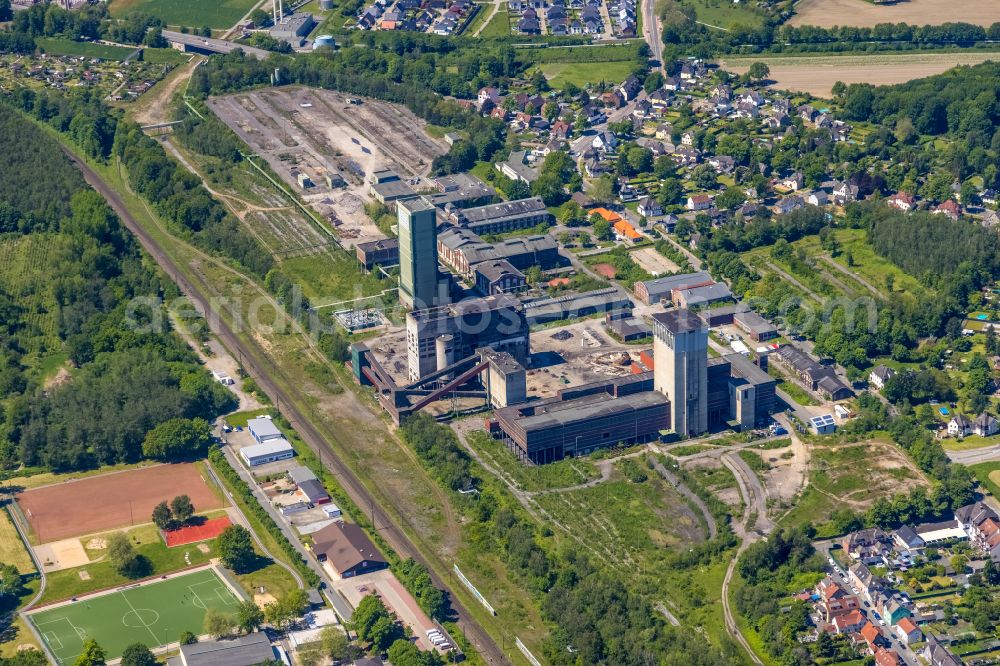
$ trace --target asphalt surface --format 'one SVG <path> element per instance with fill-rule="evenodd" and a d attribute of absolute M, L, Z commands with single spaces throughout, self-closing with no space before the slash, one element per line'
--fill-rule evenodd
<path fill-rule="evenodd" d="M 210 303 L 180 271 L 172 259 L 131 215 L 121 198 L 95 171 L 64 147 L 64 151 L 88 182 L 108 203 L 146 250 L 212 326 L 213 332 L 227 349 L 238 357 L 244 369 L 279 408 L 307 444 L 338 479 L 345 491 L 356 505 L 370 508 L 372 519 L 384 539 L 402 558 L 412 557 L 427 568 L 436 587 L 449 590 L 444 580 L 434 572 L 428 561 L 367 490 L 349 467 L 336 457 L 326 439 L 302 413 L 271 375 L 282 375 L 256 344 L 245 342 L 235 334 L 221 313 L 214 314 Z M 506 664 L 510 662 L 485 630 L 475 622 L 462 602 L 452 592 L 449 596 L 459 626 L 470 643 L 488 664 Z"/>

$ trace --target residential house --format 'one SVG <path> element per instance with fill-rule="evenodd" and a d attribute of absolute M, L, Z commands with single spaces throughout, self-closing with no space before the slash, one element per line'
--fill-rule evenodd
<path fill-rule="evenodd" d="M 718 155 L 709 158 L 708 162 L 719 174 L 727 174 L 732 172 L 735 167 L 735 160 L 733 157 L 724 155 Z"/>
<path fill-rule="evenodd" d="M 805 202 L 800 195 L 792 195 L 779 200 L 774 207 L 776 212 L 779 214 L 785 214 L 801 208 L 805 206 Z"/>
<path fill-rule="evenodd" d="M 996 190 L 990 189 L 984 189 L 980 194 L 980 200 L 983 204 L 988 205 L 997 205 L 998 200 L 998 196 Z"/>
<path fill-rule="evenodd" d="M 829 201 L 828 195 L 825 190 L 816 190 L 807 195 L 806 201 L 808 204 L 821 207 L 827 205 Z"/>
<path fill-rule="evenodd" d="M 896 632 L 903 644 L 908 645 L 921 641 L 923 637 L 922 631 L 917 626 L 910 617 L 904 617 L 896 624 Z"/>
<path fill-rule="evenodd" d="M 594 149 L 606 152 L 612 152 L 618 144 L 617 138 L 611 131 L 601 131 L 594 136 L 591 144 Z"/>
<path fill-rule="evenodd" d="M 875 527 L 856 531 L 845 536 L 841 542 L 844 550 L 851 558 L 867 565 L 883 565 L 892 551 L 892 538 L 880 528 Z"/>
<path fill-rule="evenodd" d="M 955 655 L 943 645 L 939 641 L 934 635 L 928 635 L 926 643 L 924 647 L 923 654 L 924 658 L 930 666 L 963 666 L 963 661 Z"/>
<path fill-rule="evenodd" d="M 658 217 L 663 215 L 663 208 L 657 201 L 650 196 L 645 196 L 638 204 L 637 212 L 642 216 L 649 218 L 654 217 Z"/>
<path fill-rule="evenodd" d="M 833 190 L 833 195 L 835 203 L 841 205 L 858 200 L 859 190 L 857 185 L 842 181 L 835 183 Z"/>
<path fill-rule="evenodd" d="M 481 109 L 488 102 L 495 106 L 499 105 L 501 98 L 499 90 L 494 87 L 484 87 L 478 92 L 477 102 Z"/>
<path fill-rule="evenodd" d="M 900 191 L 886 199 L 887 204 L 900 210 L 905 211 L 911 211 L 915 206 L 916 200 L 912 195 L 906 192 Z"/>
<path fill-rule="evenodd" d="M 972 430 L 973 434 L 983 437 L 989 437 L 995 435 L 1000 427 L 996 418 L 986 412 L 982 412 L 975 420 L 972 425 Z"/>
<path fill-rule="evenodd" d="M 801 172 L 796 171 L 789 176 L 778 181 L 777 185 L 789 191 L 796 191 L 802 188 L 804 184 L 804 178 Z"/>
<path fill-rule="evenodd" d="M 957 414 L 947 423 L 947 432 L 950 436 L 957 437 L 964 437 L 971 433 L 972 423 L 963 415 Z"/>
<path fill-rule="evenodd" d="M 680 78 L 673 76 L 669 76 L 664 79 L 664 89 L 675 92 L 681 90 L 684 84 Z"/>
<path fill-rule="evenodd" d="M 631 101 L 642 91 L 642 84 L 637 77 L 631 76 L 619 86 L 619 91 L 626 102 Z"/>
<path fill-rule="evenodd" d="M 896 374 L 894 370 L 883 364 L 880 364 L 873 369 L 869 375 L 869 383 L 878 390 L 882 390 L 890 379 Z"/>
<path fill-rule="evenodd" d="M 688 210 L 695 211 L 705 210 L 711 207 L 712 199 L 710 195 L 704 194 L 696 194 L 688 197 L 686 207 Z"/>
<path fill-rule="evenodd" d="M 933 211 L 934 214 L 942 214 L 955 221 L 957 221 L 961 215 L 961 206 L 952 199 L 949 199 L 937 206 Z"/>
<path fill-rule="evenodd" d="M 922 550 L 926 544 L 923 538 L 910 526 L 904 525 L 893 532 L 893 540 L 898 552 L 918 552 Z"/>
<path fill-rule="evenodd" d="M 866 619 L 859 609 L 854 609 L 848 613 L 835 616 L 830 623 L 830 628 L 833 633 L 842 634 L 850 634 L 858 632 L 864 626 Z"/>
<path fill-rule="evenodd" d="M 865 624 L 859 632 L 866 644 L 870 653 L 874 654 L 878 648 L 883 647 L 886 641 L 879 628 L 870 622 Z"/>
<path fill-rule="evenodd" d="M 981 552 L 990 556 L 994 562 L 1000 561 L 1000 518 L 995 511 L 981 502 L 977 502 L 954 511 L 955 516 L 968 536 L 971 544 Z"/>
<path fill-rule="evenodd" d="M 895 651 L 881 647 L 877 647 L 874 653 L 875 662 L 876 666 L 902 666 L 903 664 L 898 655 Z"/>
<path fill-rule="evenodd" d="M 836 616 L 849 614 L 853 611 L 860 609 L 859 599 L 829 578 L 824 578 L 817 586 L 816 593 L 819 598 L 818 609 L 824 621 L 831 623 Z"/>
<path fill-rule="evenodd" d="M 895 626 L 898 622 L 904 618 L 910 617 L 911 611 L 902 604 L 899 599 L 886 597 L 884 595 L 880 600 L 880 608 L 882 616 L 889 627 Z"/>
<path fill-rule="evenodd" d="M 874 575 L 864 563 L 859 561 L 850 566 L 848 570 L 848 580 L 853 587 L 858 590 L 862 597 L 870 603 L 874 602 L 884 587 L 884 581 L 879 577 Z"/>

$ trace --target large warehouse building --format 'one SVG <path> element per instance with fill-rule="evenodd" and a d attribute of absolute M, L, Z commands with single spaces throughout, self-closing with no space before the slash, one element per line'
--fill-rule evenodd
<path fill-rule="evenodd" d="M 646 442 L 658 438 L 670 425 L 669 402 L 665 396 L 652 390 L 651 372 L 619 379 L 592 384 L 561 392 L 558 396 L 550 399 L 507 407 L 496 411 L 496 426 L 494 430 L 521 459 L 540 464 L 556 461 L 569 456 L 584 455 L 600 448 Z"/>

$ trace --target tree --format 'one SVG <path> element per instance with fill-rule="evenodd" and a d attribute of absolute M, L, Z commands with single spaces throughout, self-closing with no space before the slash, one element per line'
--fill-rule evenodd
<path fill-rule="evenodd" d="M 7 598 L 16 597 L 20 592 L 22 588 L 22 580 L 19 571 L 15 566 L 8 564 L 0 564 L 0 603 Z"/>
<path fill-rule="evenodd" d="M 246 600 L 238 606 L 236 615 L 238 628 L 245 633 L 250 633 L 258 629 L 264 622 L 264 611 L 252 600 Z"/>
<path fill-rule="evenodd" d="M 264 615 L 269 623 L 279 628 L 283 628 L 303 614 L 308 607 L 308 597 L 304 590 L 294 590 L 275 602 L 268 604 L 264 607 Z"/>
<path fill-rule="evenodd" d="M 753 80 L 761 81 L 769 77 L 770 71 L 769 67 L 765 62 L 757 61 L 752 63 L 747 72 L 749 77 Z"/>
<path fill-rule="evenodd" d="M 370 632 L 376 621 L 381 618 L 389 616 L 389 612 L 380 598 L 374 594 L 369 594 L 360 601 L 351 618 L 351 625 L 354 630 L 362 640 L 369 640 Z"/>
<path fill-rule="evenodd" d="M 630 170 L 635 174 L 647 173 L 651 171 L 653 167 L 653 155 L 650 149 L 638 146 L 629 149 L 627 155 L 627 159 Z"/>
<path fill-rule="evenodd" d="M 614 196 L 614 182 L 610 175 L 604 175 L 599 178 L 591 182 L 588 193 L 593 200 L 600 203 L 607 203 L 613 200 Z"/>
<path fill-rule="evenodd" d="M 734 210 L 740 206 L 745 202 L 745 195 L 742 189 L 738 187 L 730 187 L 716 197 L 715 203 L 718 208 L 728 210 Z"/>
<path fill-rule="evenodd" d="M 602 218 L 594 221 L 593 228 L 594 234 L 597 239 L 607 241 L 613 239 L 612 227 L 610 222 Z"/>
<path fill-rule="evenodd" d="M 715 188 L 717 184 L 717 173 L 711 165 L 707 164 L 702 164 L 694 169 L 692 173 L 692 179 L 699 188 L 705 190 L 709 190 Z"/>
<path fill-rule="evenodd" d="M 242 526 L 233 525 L 226 528 L 217 539 L 217 546 L 220 557 L 224 565 L 238 573 L 247 573 L 252 569 L 256 561 L 256 555 L 254 551 L 252 538 L 250 532 Z"/>
<path fill-rule="evenodd" d="M 225 613 L 211 606 L 206 612 L 204 617 L 203 628 L 206 633 L 216 638 L 222 638 L 231 635 L 233 629 L 237 624 L 237 620 L 236 616 Z"/>
<path fill-rule="evenodd" d="M 400 637 L 400 629 L 394 617 L 390 616 L 382 616 L 373 625 L 368 634 L 369 639 L 372 643 L 374 648 L 380 651 L 386 650 L 392 643 Z"/>
<path fill-rule="evenodd" d="M 120 666 L 156 666 L 157 663 L 155 657 L 146 645 L 139 643 L 134 643 L 125 648 L 121 656 Z"/>
<path fill-rule="evenodd" d="M 10 21 L 13 17 L 12 5 L 11 0 L 0 0 L 0 22 Z"/>
<path fill-rule="evenodd" d="M 328 626 L 321 630 L 320 639 L 323 654 L 334 659 L 335 661 L 344 659 L 348 651 L 349 642 L 345 633 L 332 626 Z"/>
<path fill-rule="evenodd" d="M 142 443 L 143 454 L 148 457 L 164 460 L 178 460 L 197 456 L 204 453 L 211 442 L 211 426 L 206 420 L 199 418 L 192 419 L 180 418 L 173 418 L 158 425 L 148 433 Z"/>
<path fill-rule="evenodd" d="M 250 18 L 256 28 L 264 28 L 270 26 L 272 23 L 272 18 L 270 14 L 258 8 L 251 13 Z"/>
<path fill-rule="evenodd" d="M 108 539 L 108 560 L 119 574 L 131 578 L 138 578 L 147 573 L 149 569 L 148 560 L 137 552 L 126 534 L 118 531 Z"/>
<path fill-rule="evenodd" d="M 154 507 L 152 514 L 152 521 L 160 530 L 168 530 L 174 528 L 174 518 L 170 508 L 166 501 L 162 501 Z"/>
<path fill-rule="evenodd" d="M 182 645 L 188 645 L 198 643 L 197 636 L 190 631 L 185 630 L 181 634 L 179 638 L 179 643 Z"/>
<path fill-rule="evenodd" d="M 191 518 L 195 511 L 195 509 L 189 497 L 185 494 L 174 498 L 171 503 L 171 509 L 174 519 L 181 523 L 185 523 Z"/>
<path fill-rule="evenodd" d="M 106 654 L 102 647 L 93 639 L 88 639 L 83 646 L 83 651 L 77 657 L 75 661 L 75 666 L 102 666 L 106 660 Z"/>

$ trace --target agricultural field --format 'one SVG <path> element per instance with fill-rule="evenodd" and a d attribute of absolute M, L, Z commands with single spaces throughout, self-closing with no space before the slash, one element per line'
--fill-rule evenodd
<path fill-rule="evenodd" d="M 816 444 L 810 445 L 809 482 L 795 506 L 779 520 L 784 525 L 815 524 L 822 537 L 823 525 L 834 510 L 845 508 L 861 511 L 866 509 L 878 498 L 908 492 L 912 487 L 930 485 L 925 477 L 898 447 L 880 440 L 870 440 L 862 443 Z"/>
<path fill-rule="evenodd" d="M 725 58 L 720 64 L 724 68 L 738 74 L 746 73 L 753 62 L 762 61 L 768 64 L 773 88 L 807 93 L 819 97 L 828 98 L 832 96 L 831 88 L 838 80 L 847 83 L 870 83 L 876 85 L 890 85 L 945 72 L 955 66 L 979 64 L 988 60 L 995 60 L 1000 56 L 998 52 L 967 51 L 965 52 L 878 54 L 862 55 L 834 55 L 830 54 Z M 861 0 L 849 0 L 860 5 L 871 6 Z M 911 3 L 902 3 L 897 6 L 905 6 Z"/>
<path fill-rule="evenodd" d="M 845 26 L 870 27 L 882 23 L 905 23 L 913 25 L 937 25 L 949 22 L 962 22 L 988 26 L 1000 18 L 1000 0 L 978 0 L 974 2 L 956 2 L 952 0 L 910 0 L 906 2 L 875 4 L 866 0 L 801 0 L 794 5 L 795 13 L 788 23 L 793 26 L 808 25 L 822 27 Z"/>
<path fill-rule="evenodd" d="M 582 88 L 589 84 L 610 83 L 617 83 L 625 79 L 635 68 L 635 64 L 630 61 L 620 62 L 547 63 L 538 66 L 546 77 L 551 87 L 559 89 L 570 83 Z"/>
<path fill-rule="evenodd" d="M 233 26 L 257 4 L 256 0 L 218 0 L 194 2 L 190 0 L 111 0 L 110 9 L 113 16 L 123 16 L 131 12 L 142 12 L 159 18 L 171 26 L 209 27 L 217 29 L 225 29 Z"/>

